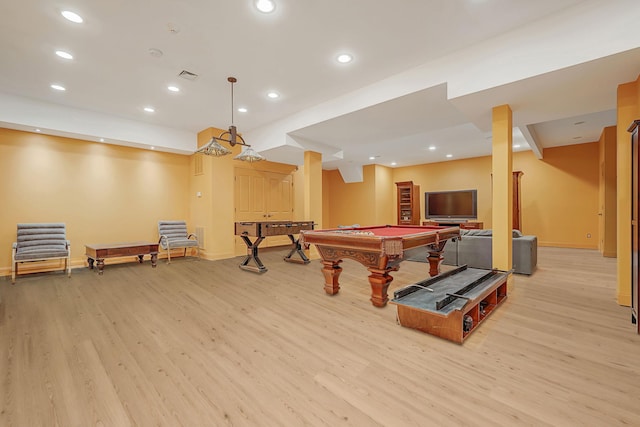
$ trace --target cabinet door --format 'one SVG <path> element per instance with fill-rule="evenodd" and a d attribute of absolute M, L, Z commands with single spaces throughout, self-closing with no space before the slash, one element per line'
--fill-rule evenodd
<path fill-rule="evenodd" d="M 265 178 L 259 175 L 242 173 L 235 176 L 235 203 L 236 221 L 246 221 L 250 222 L 267 220 L 264 216 L 266 211 L 265 189 L 266 187 Z"/>
<path fill-rule="evenodd" d="M 268 189 L 268 193 L 266 201 L 266 211 L 268 216 L 267 220 L 288 220 L 292 219 L 293 200 L 293 186 L 292 175 L 286 175 L 274 173 L 267 174 Z"/>
<path fill-rule="evenodd" d="M 271 221 L 284 221 L 293 219 L 293 190 L 292 185 L 293 179 L 292 175 L 287 175 L 275 173 L 269 173 L 265 175 L 267 179 L 266 202 L 266 220 Z M 272 236 L 266 239 L 266 247 L 276 246 L 287 245 L 291 243 L 287 235 L 281 236 Z"/>
<path fill-rule="evenodd" d="M 281 174 L 250 169 L 235 168 L 235 222 L 245 221 L 249 222 L 268 221 L 284 221 L 293 219 L 293 176 L 289 174 Z M 280 246 L 290 244 L 290 239 L 286 236 L 272 236 L 267 238 L 261 243 L 260 247 Z M 246 252 L 246 246 L 240 237 L 236 235 L 236 254 L 242 254 Z"/>

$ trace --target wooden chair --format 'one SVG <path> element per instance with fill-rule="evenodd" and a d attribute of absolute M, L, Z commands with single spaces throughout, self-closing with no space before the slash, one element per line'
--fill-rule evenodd
<path fill-rule="evenodd" d="M 17 241 L 13 243 L 12 252 L 12 283 L 15 284 L 16 276 L 18 272 L 18 263 L 49 261 L 49 260 L 64 259 L 65 263 L 65 270 L 70 278 L 71 273 L 70 250 L 70 242 L 66 238 L 66 227 L 64 223 L 22 223 L 17 225 Z"/>
<path fill-rule="evenodd" d="M 158 221 L 158 229 L 160 237 L 159 243 L 163 250 L 166 250 L 168 254 L 168 264 L 171 260 L 171 250 L 174 249 L 183 248 L 184 252 L 183 256 L 186 256 L 187 248 L 196 248 L 197 253 L 196 256 L 199 257 L 199 243 L 195 234 L 188 234 L 186 223 L 185 221 Z"/>

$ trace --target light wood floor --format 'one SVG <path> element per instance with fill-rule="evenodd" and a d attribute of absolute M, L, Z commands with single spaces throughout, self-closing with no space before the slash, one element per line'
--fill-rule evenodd
<path fill-rule="evenodd" d="M 326 296 L 318 260 L 306 266 L 281 262 L 284 250 L 261 251 L 269 272 L 259 275 L 237 269 L 240 258 L 215 262 L 181 259 L 152 269 L 148 263 L 106 266 L 103 277 L 84 269 L 74 269 L 70 279 L 59 273 L 19 277 L 14 287 L 6 277 L 0 279 L 0 425 L 20 427 L 53 426 L 417 426 L 478 425 L 593 426 L 640 425 L 640 337 L 633 332 L 629 309 L 615 303 L 615 260 L 602 258 L 596 251 L 540 247 L 538 271 L 531 277 L 516 276 L 509 298 L 461 346 L 396 324 L 394 305 L 379 309 L 370 305 L 366 270 L 355 262 L 345 261 L 339 295 Z M 389 292 L 426 277 L 427 264 L 403 262 Z"/>

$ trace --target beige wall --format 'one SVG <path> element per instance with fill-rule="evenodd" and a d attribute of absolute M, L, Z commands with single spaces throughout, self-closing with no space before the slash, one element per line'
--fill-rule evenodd
<path fill-rule="evenodd" d="M 217 199 L 233 199 L 233 185 L 212 185 L 211 174 L 195 175 L 195 157 L 115 146 L 106 144 L 4 129 L 0 129 L 0 185 L 6 206 L 0 212 L 0 248 L 0 274 L 8 274 L 10 266 L 10 247 L 15 238 L 15 224 L 19 222 L 60 221 L 67 223 L 74 266 L 84 264 L 84 244 L 157 238 L 157 220 L 186 218 L 191 228 L 213 216 Z M 586 248 L 596 248 L 599 240 L 598 221 L 599 144 L 595 142 L 545 150 L 545 160 L 537 160 L 531 152 L 514 153 L 513 170 L 522 170 L 522 228 L 524 233 L 538 235 L 540 245 Z M 411 180 L 421 187 L 420 208 L 424 219 L 424 191 L 478 188 L 478 218 L 491 228 L 491 157 L 477 158 L 392 169 L 377 165 L 364 166 L 364 182 L 345 184 L 338 171 L 323 171 L 323 228 L 356 223 L 371 225 L 396 222 L 396 191 L 394 182 Z M 235 254 L 227 249 L 218 254 L 218 239 L 225 243 L 234 239 L 232 228 L 213 222 L 214 235 L 209 234 L 207 251 L 212 259 Z M 287 165 L 263 163 L 261 167 L 292 172 L 295 180 L 295 216 L 303 210 L 303 171 Z M 207 157 L 203 168 L 219 169 L 220 158 Z M 197 198 L 196 191 L 203 191 L 205 197 Z"/>
<path fill-rule="evenodd" d="M 376 215 L 375 224 L 397 224 L 397 190 L 393 178 L 393 169 L 384 166 L 376 165 L 375 168 L 375 208 L 374 210 Z"/>
<path fill-rule="evenodd" d="M 551 246 L 597 249 L 599 239 L 598 222 L 599 168 L 599 147 L 597 142 L 544 149 L 544 160 L 539 160 L 530 152 L 518 153 L 514 155 L 513 169 L 523 171 L 521 179 L 523 233 L 537 235 L 541 246 Z"/>
<path fill-rule="evenodd" d="M 425 220 L 424 202 L 424 193 L 431 191 L 443 191 L 469 189 L 478 189 L 478 220 L 484 222 L 485 228 L 491 228 L 491 157 L 483 157 L 453 161 L 428 164 L 394 169 L 393 178 L 394 182 L 403 181 L 413 181 L 415 185 L 420 185 L 420 203 L 421 219 Z"/>
<path fill-rule="evenodd" d="M 326 228 L 334 228 L 340 225 L 344 225 L 359 224 L 363 226 L 375 225 L 374 205 L 375 195 L 375 183 L 373 171 L 373 166 L 369 167 L 365 167 L 363 172 L 364 178 L 363 182 L 355 183 L 344 183 L 338 170 L 322 171 L 328 182 L 327 189 L 329 193 L 329 199 L 323 202 L 330 204 L 329 217 L 329 221 L 323 225 Z"/>
<path fill-rule="evenodd" d="M 328 228 L 332 226 L 332 224 L 330 220 L 331 216 L 332 200 L 331 194 L 332 190 L 331 184 L 333 179 L 335 179 L 335 173 L 339 173 L 337 170 L 333 171 L 324 171 L 323 169 L 322 176 L 323 184 L 322 188 L 323 198 L 322 219 L 322 223 L 324 228 Z"/>
<path fill-rule="evenodd" d="M 363 166 L 363 182 L 355 183 L 344 183 L 338 170 L 323 171 L 323 192 L 325 196 L 323 203 L 324 207 L 323 212 L 327 212 L 328 221 L 325 221 L 324 228 L 334 228 L 340 225 L 358 224 L 364 226 L 396 223 L 396 200 L 393 176 L 393 170 L 384 166 L 374 165 Z"/>
<path fill-rule="evenodd" d="M 185 219 L 192 233 L 197 226 L 203 229 L 204 247 L 200 254 L 206 259 L 219 259 L 235 256 L 235 237 L 233 228 L 234 202 L 233 168 L 247 168 L 294 175 L 294 219 L 304 219 L 304 197 L 303 168 L 272 162 L 248 163 L 233 161 L 233 157 L 187 156 L 123 147 L 101 143 L 4 129 L 0 129 L 0 193 L 5 201 L 5 209 L 0 210 L 0 249 L 0 275 L 10 274 L 11 246 L 16 237 L 16 223 L 21 222 L 65 222 L 72 247 L 72 266 L 77 267 L 85 264 L 84 244 L 140 240 L 157 241 L 157 221 L 161 219 Z M 217 130 L 212 128 L 202 132 L 199 138 L 206 142 Z"/>
<path fill-rule="evenodd" d="M 189 175 L 189 156 L 179 155 L 117 146 L 113 145 L 4 129 L 0 129 L 0 190 L 3 206 L 0 210 L 0 274 L 9 274 L 11 261 L 11 244 L 16 240 L 16 224 L 22 222 L 66 222 L 68 238 L 71 242 L 72 266 L 84 265 L 84 244 L 140 240 L 158 241 L 157 222 L 161 219 L 187 219 L 189 215 L 188 187 Z"/>
<path fill-rule="evenodd" d="M 530 151 L 513 153 L 513 170 L 522 171 L 521 185 L 522 231 L 526 234 L 538 235 L 539 245 L 596 249 L 598 242 L 598 206 L 599 174 L 598 169 L 599 145 L 595 142 L 591 143 L 545 149 L 545 158 L 539 161 Z M 389 184 L 393 189 L 393 182 L 411 181 L 420 186 L 421 194 L 420 205 L 422 218 L 424 219 L 424 191 L 478 189 L 478 220 L 484 222 L 485 228 L 491 228 L 491 157 L 482 157 L 393 169 Z M 363 225 L 381 224 L 373 214 L 376 208 L 374 195 L 376 188 L 372 165 L 364 168 L 364 182 L 345 184 L 338 171 L 325 171 L 325 177 L 330 186 L 329 199 L 324 202 L 330 204 L 330 226 L 341 224 L 359 223 Z M 391 203 L 394 210 L 392 223 L 396 222 L 395 195 Z"/>

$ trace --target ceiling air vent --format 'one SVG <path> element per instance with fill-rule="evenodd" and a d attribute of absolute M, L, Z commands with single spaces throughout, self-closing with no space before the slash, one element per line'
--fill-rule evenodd
<path fill-rule="evenodd" d="M 178 76 L 191 81 L 195 81 L 198 77 L 198 75 L 194 73 L 190 72 L 186 70 L 182 70 L 178 75 Z"/>

